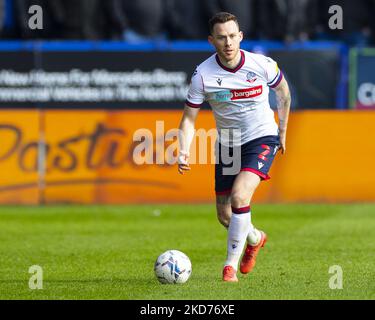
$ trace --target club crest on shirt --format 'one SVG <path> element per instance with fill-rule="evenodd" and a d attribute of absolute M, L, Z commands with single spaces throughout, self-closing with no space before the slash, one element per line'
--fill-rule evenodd
<path fill-rule="evenodd" d="M 257 79 L 257 75 L 253 72 L 249 71 L 251 72 L 248 72 L 246 76 L 247 78 L 247 80 L 246 81 L 250 83 L 252 83 L 256 81 Z"/>

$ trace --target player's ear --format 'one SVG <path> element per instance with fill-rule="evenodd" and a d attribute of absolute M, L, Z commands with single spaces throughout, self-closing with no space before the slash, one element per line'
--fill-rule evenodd
<path fill-rule="evenodd" d="M 243 32 L 241 31 L 239 31 L 240 43 L 243 39 Z"/>
<path fill-rule="evenodd" d="M 212 35 L 209 35 L 208 38 L 208 42 L 211 44 L 213 44 L 213 41 L 214 39 Z"/>

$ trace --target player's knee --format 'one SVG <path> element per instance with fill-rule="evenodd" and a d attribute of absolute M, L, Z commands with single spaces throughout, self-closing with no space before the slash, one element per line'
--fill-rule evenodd
<path fill-rule="evenodd" d="M 247 193 L 238 192 L 234 192 L 231 196 L 231 203 L 232 207 L 237 208 L 239 208 L 244 207 L 249 205 L 250 200 Z"/>

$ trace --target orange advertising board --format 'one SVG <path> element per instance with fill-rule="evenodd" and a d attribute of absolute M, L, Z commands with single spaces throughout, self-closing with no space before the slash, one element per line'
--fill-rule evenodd
<path fill-rule="evenodd" d="M 176 157 L 177 141 L 176 132 L 182 112 L 176 110 L 82 111 L 63 111 L 49 110 L 42 113 L 35 111 L 16 110 L 0 112 L 0 204 L 75 203 L 193 203 L 214 201 L 214 166 L 211 162 L 213 155 L 211 139 L 202 155 L 202 149 L 194 155 L 201 163 L 207 155 L 208 164 L 193 164 L 191 172 L 182 176 L 178 174 L 176 165 L 171 164 Z M 306 111 L 291 114 L 288 134 L 286 155 L 278 155 L 270 172 L 271 180 L 261 184 L 254 198 L 254 202 L 332 202 L 375 201 L 375 169 L 375 134 L 372 129 L 375 118 L 374 112 L 336 111 Z M 215 124 L 211 111 L 201 110 L 196 127 L 210 133 L 214 132 Z M 199 150 L 198 142 L 193 149 Z"/>
<path fill-rule="evenodd" d="M 0 111 L 0 203 L 16 203 L 39 204 L 39 190 L 38 186 L 40 182 L 38 178 L 37 165 L 38 143 L 37 143 L 40 131 L 40 125 L 38 112 L 33 111 Z"/>
<path fill-rule="evenodd" d="M 205 202 L 213 199 L 214 194 L 213 187 L 214 179 L 213 170 L 207 168 L 213 165 L 193 165 L 192 174 L 182 176 L 178 174 L 176 166 L 167 163 L 167 148 L 173 144 L 177 147 L 177 138 L 165 142 L 165 135 L 171 129 L 178 127 L 181 113 L 168 111 L 48 111 L 41 115 L 27 111 L 14 111 L 10 113 L 0 112 L 0 123 L 12 123 L 23 136 L 17 148 L 11 153 L 10 146 L 14 138 L 6 127 L 0 132 L 0 141 L 6 141 L 1 155 L 0 168 L 2 175 L 0 182 L 0 203 L 122 203 L 169 202 Z M 38 157 L 37 153 L 39 121 L 43 122 L 45 140 L 45 162 L 41 169 L 37 167 Z M 138 147 L 143 143 L 143 133 L 147 136 L 151 144 L 151 163 L 142 164 L 143 155 L 140 151 L 138 162 L 133 155 Z M 29 185 L 38 186 L 38 174 L 40 170 L 44 176 L 45 185 L 43 190 L 35 189 L 36 193 L 32 198 L 24 196 L 23 189 L 30 189 Z M 212 115 L 203 114 L 198 125 L 214 128 Z M 25 155 L 20 159 L 22 150 L 26 148 Z M 134 140 L 138 131 L 139 141 Z M 26 147 L 33 144 L 34 149 Z"/>
<path fill-rule="evenodd" d="M 61 164 L 65 163 L 65 169 L 54 167 L 47 174 L 46 200 L 51 201 L 66 202 L 71 201 L 87 203 L 129 203 L 200 201 L 206 201 L 213 198 L 213 173 L 207 174 L 207 165 L 197 166 L 191 175 L 180 176 L 177 171 L 177 167 L 167 163 L 166 149 L 172 142 L 165 142 L 165 134 L 168 130 L 178 127 L 181 113 L 166 111 L 138 111 L 71 113 L 54 111 L 46 115 L 46 132 L 57 153 L 62 151 L 56 146 L 61 145 L 62 138 L 72 141 L 66 148 L 64 158 L 61 158 Z M 144 142 L 143 135 L 148 138 L 150 153 L 143 156 L 141 151 L 137 159 L 137 146 L 141 147 Z M 214 124 L 205 120 L 205 124 L 209 126 Z M 151 161 L 143 164 L 144 158 Z M 52 161 L 53 156 L 49 160 L 50 166 Z M 67 189 L 61 193 L 61 188 Z M 202 176 L 208 178 L 200 180 Z"/>

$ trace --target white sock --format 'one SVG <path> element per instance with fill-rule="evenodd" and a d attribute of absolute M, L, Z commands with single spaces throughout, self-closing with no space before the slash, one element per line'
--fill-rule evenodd
<path fill-rule="evenodd" d="M 250 206 L 240 208 L 232 208 L 232 215 L 229 226 L 228 230 L 227 253 L 227 259 L 224 265 L 231 265 L 236 271 L 238 268 L 238 263 L 243 250 L 247 235 L 249 234 L 250 224 Z"/>

